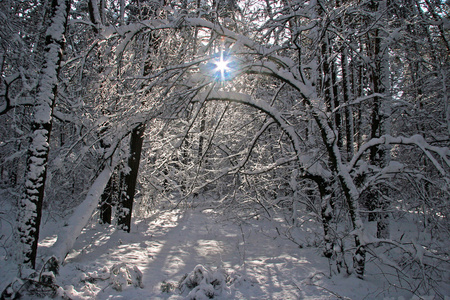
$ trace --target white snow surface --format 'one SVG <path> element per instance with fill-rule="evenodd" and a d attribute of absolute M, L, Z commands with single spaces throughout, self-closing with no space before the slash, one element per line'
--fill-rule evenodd
<path fill-rule="evenodd" d="M 353 276 L 336 275 L 329 277 L 328 260 L 321 255 L 321 249 L 313 247 L 302 248 L 279 235 L 274 228 L 276 223 L 262 220 L 255 220 L 239 225 L 218 215 L 211 209 L 201 208 L 184 210 L 168 210 L 156 212 L 149 218 L 135 220 L 130 234 L 117 229 L 111 225 L 98 225 L 94 217 L 79 237 L 56 278 L 56 283 L 63 288 L 65 294 L 73 299 L 193 299 L 188 290 L 164 292 L 161 287 L 168 284 L 177 285 L 184 275 L 200 269 L 205 273 L 205 278 L 195 291 L 197 299 L 204 299 L 201 295 L 201 290 L 211 289 L 212 285 L 206 286 L 205 281 L 228 276 L 233 280 L 231 285 L 219 285 L 219 295 L 215 299 L 386 299 L 386 294 L 380 294 L 386 288 L 377 275 L 368 275 L 363 281 Z M 47 222 L 43 227 L 39 251 L 39 260 L 47 257 L 63 224 Z M 0 289 L 3 290 L 17 275 L 16 264 L 1 257 L 0 264 Z M 404 292 L 391 290 L 387 299 L 410 299 Z M 142 275 L 142 282 L 127 285 L 127 278 L 123 275 L 128 271 L 134 279 Z M 113 276 L 111 270 L 119 270 Z"/>

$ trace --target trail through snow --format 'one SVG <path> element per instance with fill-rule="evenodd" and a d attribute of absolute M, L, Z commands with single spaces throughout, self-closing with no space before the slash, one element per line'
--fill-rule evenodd
<path fill-rule="evenodd" d="M 320 248 L 300 248 L 295 244 L 279 236 L 272 223 L 260 220 L 239 225 L 225 220 L 211 210 L 183 210 L 161 211 L 146 219 L 141 219 L 134 223 L 130 234 L 105 225 L 93 224 L 84 229 L 60 270 L 57 282 L 72 299 L 185 299 L 187 293 L 180 294 L 176 289 L 168 293 L 161 290 L 161 286 L 166 283 L 177 285 L 184 275 L 192 271 L 199 264 L 212 271 L 219 269 L 224 271 L 231 277 L 236 279 L 227 294 L 217 299 L 346 299 L 377 299 L 377 293 L 381 291 L 373 282 L 338 275 L 328 278 L 329 267 L 326 259 L 320 255 Z M 109 281 L 95 278 L 107 278 L 112 267 L 120 262 L 130 267 L 136 266 L 143 274 L 143 288 L 126 285 L 121 292 L 114 289 Z M 48 250 L 56 238 L 54 233 L 63 225 L 47 223 L 43 229 L 45 235 L 40 241 L 40 257 L 46 257 Z"/>

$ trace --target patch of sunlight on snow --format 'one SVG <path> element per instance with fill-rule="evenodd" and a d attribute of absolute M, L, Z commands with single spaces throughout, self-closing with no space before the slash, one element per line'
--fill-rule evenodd
<path fill-rule="evenodd" d="M 56 235 L 49 236 L 39 241 L 39 247 L 42 247 L 49 248 L 55 243 L 57 239 L 57 235 L 55 234 Z"/>
<path fill-rule="evenodd" d="M 196 252 L 197 252 L 199 256 L 203 257 L 207 257 L 207 256 L 219 254 L 223 252 L 222 249 L 221 244 L 219 241 L 215 240 L 207 240 L 201 239 L 197 241 Z"/>
<path fill-rule="evenodd" d="M 179 272 L 185 268 L 186 264 L 182 257 L 180 257 L 177 255 L 168 255 L 163 268 L 163 273 L 167 276 L 171 277 L 177 275 Z"/>
<path fill-rule="evenodd" d="M 110 238 L 110 236 L 106 235 L 104 235 L 100 237 L 95 239 L 94 244 L 93 242 L 94 246 L 98 247 L 106 243 Z"/>
<path fill-rule="evenodd" d="M 122 261 L 126 260 L 131 262 L 147 257 L 143 260 L 157 256 L 161 251 L 166 243 L 166 241 L 145 241 L 147 242 L 133 243 L 125 244 L 118 247 L 117 251 L 111 255 L 118 258 L 118 260 Z"/>

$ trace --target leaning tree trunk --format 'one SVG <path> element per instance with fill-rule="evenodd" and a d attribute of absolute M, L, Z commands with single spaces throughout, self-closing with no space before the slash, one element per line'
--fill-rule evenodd
<path fill-rule="evenodd" d="M 58 235 L 57 240 L 50 250 L 51 254 L 56 257 L 59 264 L 63 263 L 65 258 L 72 248 L 76 240 L 81 233 L 83 229 L 88 223 L 93 213 L 97 207 L 98 202 L 106 186 L 110 179 L 117 164 L 117 160 L 114 156 L 110 162 L 106 164 L 93 183 L 88 191 L 84 201 L 75 209 L 71 217 L 67 221 L 67 226 L 63 227 Z"/>
<path fill-rule="evenodd" d="M 130 153 L 127 166 L 129 167 L 129 172 L 125 174 L 122 174 L 121 191 L 119 202 L 118 215 L 118 226 L 125 231 L 130 232 L 133 205 L 134 199 L 141 153 L 142 151 L 143 137 L 145 130 L 145 124 L 140 124 L 133 129 L 130 139 Z"/>
<path fill-rule="evenodd" d="M 19 211 L 17 219 L 20 242 L 22 249 L 22 255 L 21 259 L 24 265 L 35 268 L 37 250 L 44 194 L 49 148 L 49 142 L 52 126 L 52 114 L 57 94 L 58 76 L 60 71 L 63 51 L 65 44 L 65 34 L 70 6 L 70 0 L 53 0 L 50 7 L 50 24 L 46 31 L 46 35 L 44 59 L 44 64 L 41 71 L 31 127 L 31 140 L 27 155 L 27 167 L 25 177 L 25 190 L 22 197 L 19 202 Z"/>

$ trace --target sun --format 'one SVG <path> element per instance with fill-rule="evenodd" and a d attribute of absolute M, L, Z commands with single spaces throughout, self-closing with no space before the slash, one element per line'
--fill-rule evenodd
<path fill-rule="evenodd" d="M 223 56 L 221 56 L 220 59 L 215 62 L 216 67 L 215 70 L 216 72 L 220 72 L 222 75 L 231 68 L 228 67 L 229 61 L 228 60 L 224 60 Z"/>
<path fill-rule="evenodd" d="M 231 58 L 227 55 L 226 55 L 222 52 L 221 51 L 220 55 L 213 60 L 211 61 L 213 65 L 212 70 L 212 72 L 217 81 L 227 81 L 231 79 L 233 71 L 233 64 Z"/>

